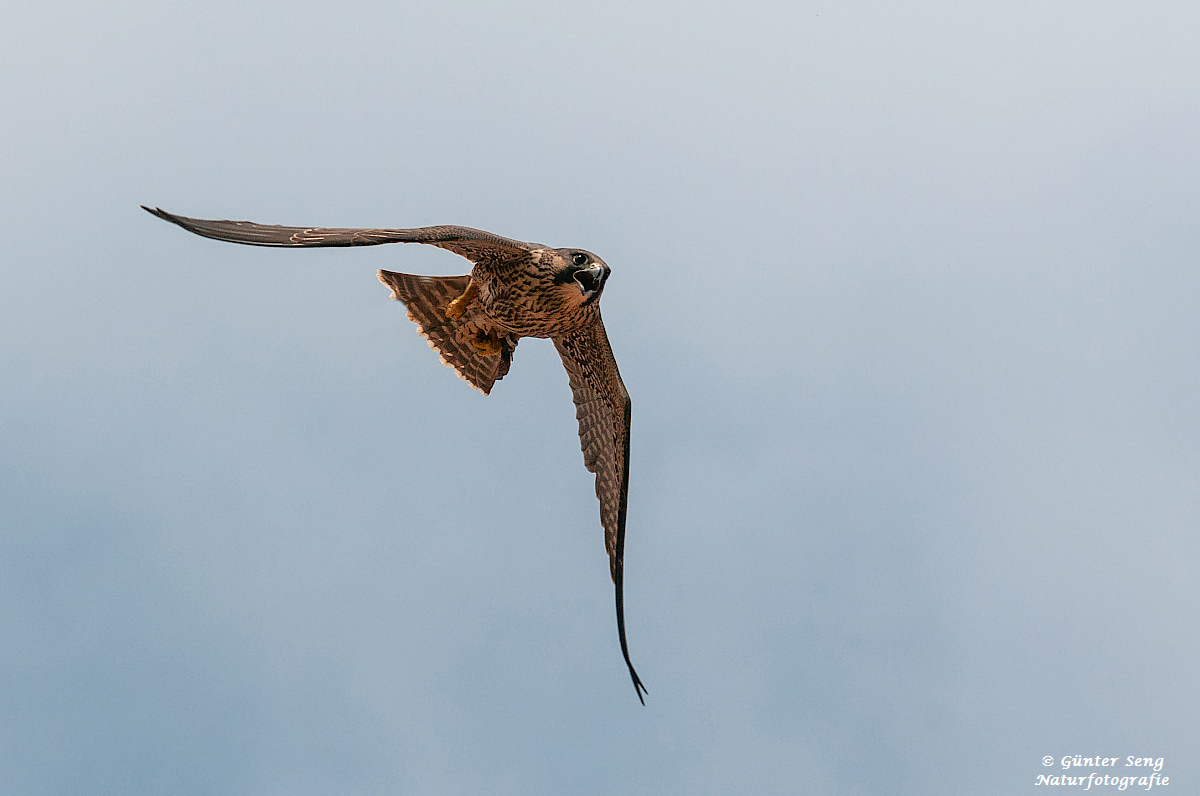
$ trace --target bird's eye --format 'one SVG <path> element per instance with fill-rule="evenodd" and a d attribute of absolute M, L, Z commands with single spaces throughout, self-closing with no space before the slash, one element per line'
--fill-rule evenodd
<path fill-rule="evenodd" d="M 588 260 L 587 255 L 581 252 L 577 252 L 572 255 L 572 261 L 575 265 L 579 266 L 583 266 L 587 264 Z"/>

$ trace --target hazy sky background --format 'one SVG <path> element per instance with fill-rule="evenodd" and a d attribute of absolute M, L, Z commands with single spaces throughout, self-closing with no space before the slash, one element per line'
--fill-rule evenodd
<path fill-rule="evenodd" d="M 499 4 L 439 2 L 409 6 L 9 4 L 0 35 L 0 791 L 17 794 L 1033 793 L 1044 755 L 1109 755 L 1162 757 L 1176 794 L 1200 789 L 1200 541 L 1200 11 L 1194 3 L 1042 3 L 851 5 L 841 3 Z M 139 210 L 142 203 L 193 216 L 332 226 L 470 225 L 525 240 L 592 249 L 614 268 L 603 301 L 606 325 L 635 406 L 625 592 L 631 652 L 650 694 L 639 706 L 621 660 L 592 478 L 583 468 L 566 376 L 549 342 L 522 342 L 510 375 L 485 399 L 441 365 L 373 272 L 465 273 L 467 262 L 431 247 L 291 251 L 232 246 L 194 237 Z"/>

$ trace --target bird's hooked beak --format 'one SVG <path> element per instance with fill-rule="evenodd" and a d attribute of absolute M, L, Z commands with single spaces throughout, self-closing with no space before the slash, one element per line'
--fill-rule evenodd
<path fill-rule="evenodd" d="M 589 267 L 575 272 L 572 277 L 579 286 L 584 296 L 584 304 L 588 304 L 599 296 L 603 289 L 606 280 L 611 270 L 607 265 L 595 264 Z"/>

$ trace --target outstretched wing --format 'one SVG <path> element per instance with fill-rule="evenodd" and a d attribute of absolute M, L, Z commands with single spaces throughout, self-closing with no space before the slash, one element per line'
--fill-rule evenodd
<path fill-rule="evenodd" d="M 418 325 L 421 334 L 441 357 L 443 363 L 453 368 L 461 377 L 486 395 L 495 383 L 508 372 L 517 340 L 507 337 L 502 339 L 500 355 L 486 356 L 478 353 L 471 344 L 472 337 L 479 331 L 478 304 L 474 302 L 462 317 L 455 320 L 448 319 L 446 315 L 447 305 L 463 293 L 470 281 L 470 275 L 447 277 L 418 276 L 379 270 L 379 280 L 392 289 L 392 297 L 403 302 L 408 310 L 408 317 Z"/>
<path fill-rule="evenodd" d="M 639 699 L 644 703 L 643 694 L 646 690 L 631 663 L 626 638 L 623 605 L 623 564 L 628 486 L 631 402 L 620 376 L 602 321 L 598 314 L 594 323 L 571 334 L 554 340 L 568 374 L 574 399 L 585 466 L 596 475 L 596 493 L 600 503 L 600 513 L 615 591 L 617 620 L 621 649 Z"/>
<path fill-rule="evenodd" d="M 451 251 L 474 262 L 482 260 L 507 260 L 525 257 L 538 246 L 502 237 L 485 231 L 459 226 L 437 226 L 407 229 L 345 228 L 312 228 L 257 224 L 253 222 L 220 220 L 204 220 L 178 216 L 157 208 L 142 207 L 148 212 L 198 235 L 222 241 L 261 246 L 280 247 L 335 247 L 375 245 L 399 242 L 430 244 Z"/>

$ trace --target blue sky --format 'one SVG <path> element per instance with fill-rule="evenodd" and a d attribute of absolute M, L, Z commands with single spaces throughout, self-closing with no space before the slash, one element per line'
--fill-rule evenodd
<path fill-rule="evenodd" d="M 1200 783 L 1198 655 L 1200 480 L 1200 155 L 1200 14 L 1189 4 L 733 4 L 361 4 L 337 11 L 316 5 L 29 7 L 6 10 L 0 48 L 0 637 L 0 789 L 14 793 L 672 793 L 1007 794 L 1033 791 L 1045 755 L 1161 756 L 1173 786 Z M 466 261 L 427 246 L 285 252 L 205 241 L 144 214 L 139 203 L 200 217 L 328 226 L 470 225 L 514 238 L 594 250 L 614 269 L 602 301 L 607 329 L 635 406 L 625 588 L 631 652 L 650 694 L 640 707 L 620 659 L 596 501 L 581 459 L 566 376 L 548 342 L 522 342 L 509 376 L 485 399 L 439 363 L 373 272 L 465 273 Z"/>

